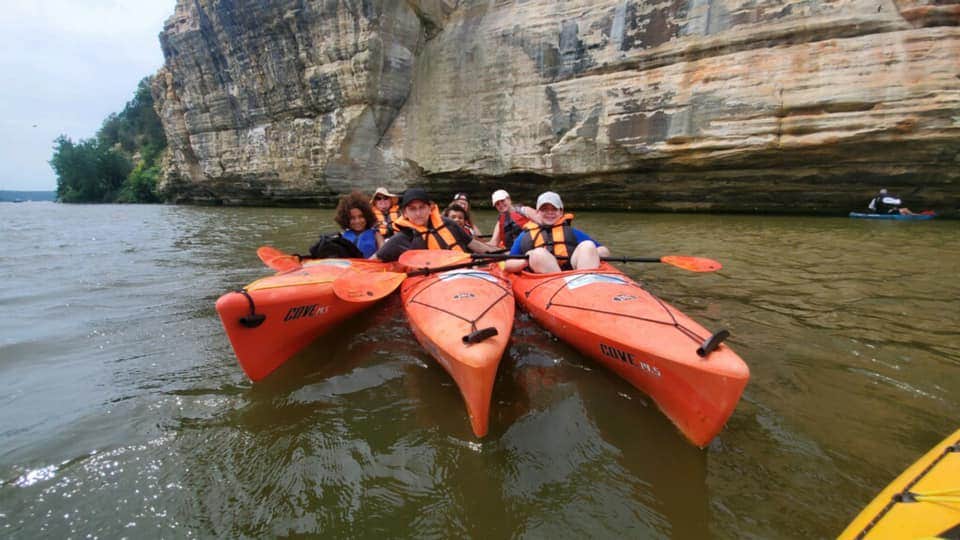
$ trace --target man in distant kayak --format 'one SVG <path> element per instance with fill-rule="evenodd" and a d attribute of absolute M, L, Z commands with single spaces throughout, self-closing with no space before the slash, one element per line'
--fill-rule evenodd
<path fill-rule="evenodd" d="M 401 216 L 392 224 L 396 232 L 370 259 L 388 262 L 396 261 L 402 253 L 410 249 L 447 249 L 465 252 L 488 252 L 494 250 L 490 246 L 473 238 L 454 221 L 441 215 L 439 210 L 425 190 L 418 188 L 410 188 L 403 193 L 400 203 Z"/>
<path fill-rule="evenodd" d="M 492 195 L 492 203 L 499 214 L 498 219 L 490 239 L 490 245 L 501 248 L 510 247 L 522 231 L 522 227 L 537 215 L 534 209 L 521 205 L 513 205 L 510 196 L 506 190 L 498 189 Z"/>
<path fill-rule="evenodd" d="M 523 231 L 513 243 L 510 255 L 527 255 L 527 259 L 508 259 L 505 264 L 505 271 L 518 272 L 528 265 L 534 273 L 550 273 L 572 268 L 582 270 L 598 268 L 602 257 L 610 256 L 609 250 L 597 242 L 584 232 L 571 226 L 573 214 L 563 214 L 563 204 L 559 195 L 551 190 L 539 195 L 536 206 L 536 217 L 523 227 Z"/>
<path fill-rule="evenodd" d="M 879 191 L 877 196 L 872 199 L 868 205 L 868 209 L 870 213 L 883 214 L 891 214 L 898 213 L 902 215 L 910 215 L 914 213 L 911 210 L 900 206 L 902 203 L 901 199 L 891 194 L 884 188 Z"/>

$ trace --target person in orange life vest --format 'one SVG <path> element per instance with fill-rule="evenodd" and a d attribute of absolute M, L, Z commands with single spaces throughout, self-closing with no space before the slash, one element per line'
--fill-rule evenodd
<path fill-rule="evenodd" d="M 447 206 L 442 213 L 443 216 L 454 221 L 463 228 L 466 232 L 472 236 L 476 236 L 471 228 L 469 223 L 470 219 L 469 210 L 465 209 L 461 204 L 454 202 Z"/>
<path fill-rule="evenodd" d="M 399 196 L 391 193 L 384 187 L 378 187 L 375 192 L 371 202 L 376 220 L 379 234 L 384 238 L 388 238 L 393 235 L 394 231 L 391 224 L 400 217 L 400 210 L 398 204 Z"/>
<path fill-rule="evenodd" d="M 393 225 L 396 233 L 388 240 L 383 245 L 371 259 L 389 262 L 396 261 L 402 253 L 410 249 L 450 249 L 465 252 L 489 252 L 493 248 L 471 237 L 453 220 L 441 216 L 439 210 L 425 190 L 418 188 L 410 188 L 404 192 L 400 202 L 401 216 Z"/>
<path fill-rule="evenodd" d="M 498 220 L 495 226 L 489 242 L 491 246 L 502 248 L 510 247 L 522 231 L 522 227 L 530 220 L 535 218 L 537 212 L 529 207 L 521 205 L 513 205 L 509 193 L 501 189 L 492 194 L 492 204 L 499 213 Z"/>
<path fill-rule="evenodd" d="M 510 251 L 511 255 L 528 255 L 528 259 L 510 259 L 505 262 L 505 271 L 518 272 L 528 265 L 534 273 L 551 273 L 571 268 L 581 270 L 598 268 L 602 258 L 610 255 L 609 249 L 601 245 L 584 232 L 573 227 L 570 223 L 574 217 L 570 214 L 563 215 L 563 204 L 559 194 L 548 191 L 541 194 L 537 200 L 536 218 L 525 225 L 523 231 L 514 242 Z M 556 257 L 570 257 L 561 263 Z"/>
<path fill-rule="evenodd" d="M 465 220 L 466 225 L 465 227 L 472 236 L 477 237 L 481 236 L 479 229 L 472 221 L 470 214 L 471 206 L 467 194 L 459 191 L 454 197 L 450 205 L 456 204 L 462 207 L 466 211 Z M 451 207 L 448 205 L 447 210 Z"/>
<path fill-rule="evenodd" d="M 341 198 L 336 209 L 334 220 L 343 230 L 341 236 L 356 245 L 365 257 L 371 257 L 384 243 L 383 238 L 376 229 L 376 220 L 372 207 L 363 194 L 355 191 Z"/>

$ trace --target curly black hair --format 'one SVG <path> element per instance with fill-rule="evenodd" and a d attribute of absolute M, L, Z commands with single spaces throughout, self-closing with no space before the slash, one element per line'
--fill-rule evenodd
<path fill-rule="evenodd" d="M 453 202 L 448 205 L 444 210 L 442 214 L 443 216 L 448 217 L 448 213 L 451 211 L 455 211 L 462 212 L 466 223 L 472 225 L 471 215 L 469 210 L 468 210 L 458 202 Z"/>
<path fill-rule="evenodd" d="M 355 208 L 361 211 L 366 222 L 366 228 L 370 228 L 375 226 L 377 221 L 368 197 L 359 191 L 354 191 L 347 195 L 341 197 L 336 208 L 334 220 L 343 230 L 349 229 L 350 221 L 350 210 Z"/>

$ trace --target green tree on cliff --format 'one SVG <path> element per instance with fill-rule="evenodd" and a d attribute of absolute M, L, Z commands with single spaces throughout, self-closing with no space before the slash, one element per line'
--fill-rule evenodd
<path fill-rule="evenodd" d="M 150 90 L 151 77 L 147 77 L 140 81 L 134 97 L 121 112 L 109 115 L 94 139 L 83 139 L 76 143 L 64 135 L 56 138 L 53 156 L 50 163 L 57 175 L 57 198 L 63 202 L 159 202 L 155 187 L 160 174 L 160 158 L 166 146 L 166 141 L 160 120 L 153 108 L 153 99 Z"/>

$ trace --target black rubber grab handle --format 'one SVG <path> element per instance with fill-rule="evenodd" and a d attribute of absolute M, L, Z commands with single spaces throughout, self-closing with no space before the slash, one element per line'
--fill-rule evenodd
<path fill-rule="evenodd" d="M 462 337 L 463 344 L 475 344 L 494 336 L 498 335 L 498 330 L 494 327 L 489 327 L 474 331 Z"/>
<path fill-rule="evenodd" d="M 724 340 L 730 336 L 730 332 L 724 328 L 715 333 L 702 344 L 696 351 L 700 357 L 705 357 L 718 347 Z"/>

